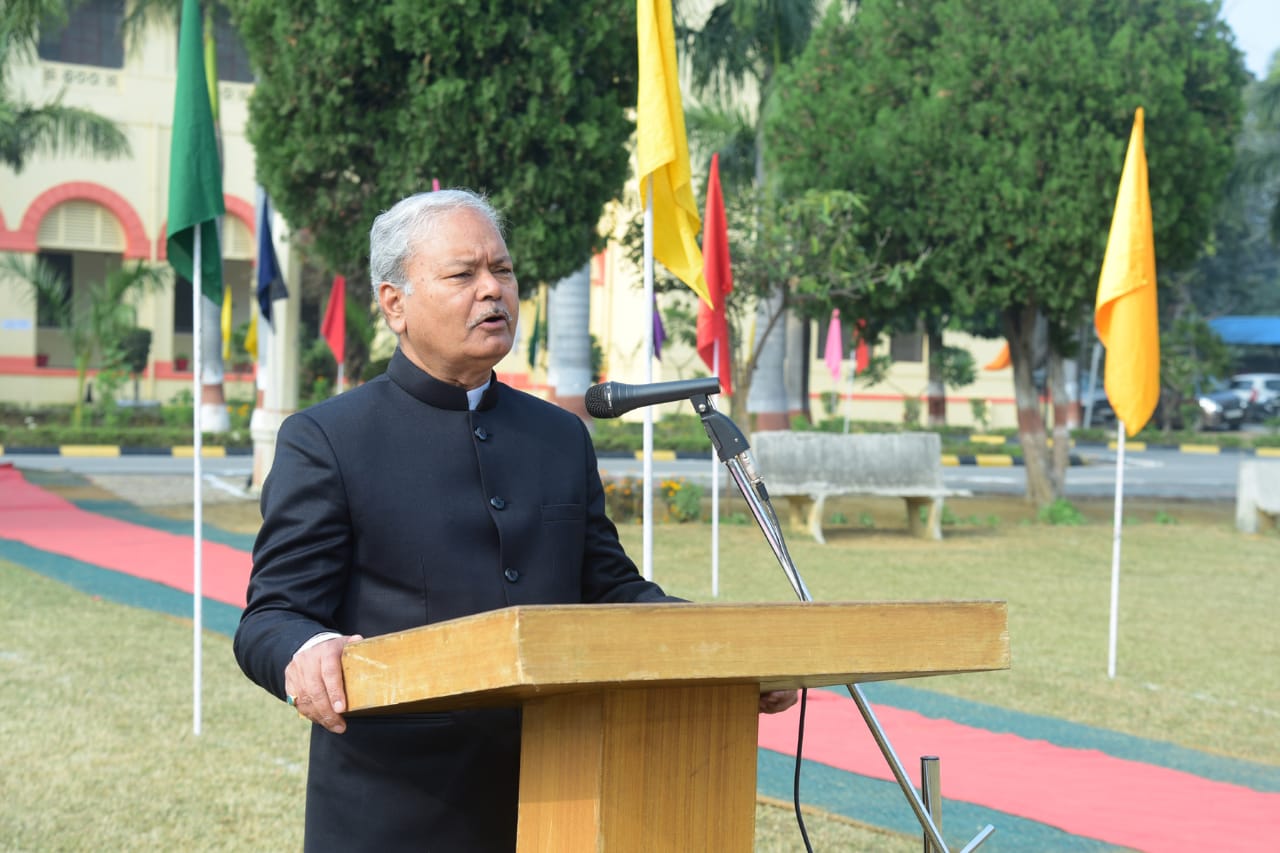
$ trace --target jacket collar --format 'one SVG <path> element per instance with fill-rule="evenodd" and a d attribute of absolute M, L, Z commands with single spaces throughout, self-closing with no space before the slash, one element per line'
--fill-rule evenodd
<path fill-rule="evenodd" d="M 390 360 L 385 374 L 404 391 L 425 404 L 444 410 L 467 411 L 469 407 L 467 394 L 464 389 L 444 382 L 433 377 L 411 362 L 398 346 Z M 477 408 L 482 411 L 493 408 L 497 403 L 499 383 L 495 374 L 491 374 L 491 380 Z"/>

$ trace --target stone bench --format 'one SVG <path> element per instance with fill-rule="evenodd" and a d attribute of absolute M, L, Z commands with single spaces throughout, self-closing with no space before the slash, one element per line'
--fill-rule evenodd
<path fill-rule="evenodd" d="M 1236 526 L 1241 532 L 1253 534 L 1259 532 L 1259 515 L 1267 516 L 1273 526 L 1280 525 L 1280 461 L 1265 461 L 1253 459 L 1241 461 L 1238 471 L 1236 507 Z"/>
<path fill-rule="evenodd" d="M 940 437 L 934 433 L 843 434 L 793 431 L 766 431 L 753 434 L 751 450 L 756 467 L 771 497 L 786 497 L 790 503 L 792 526 L 808 530 L 819 543 L 825 543 L 822 527 L 825 501 L 829 497 L 853 496 L 896 497 L 905 500 L 908 528 L 914 534 L 934 539 L 942 539 L 941 522 L 945 497 L 969 494 L 947 488 L 943 485 Z"/>

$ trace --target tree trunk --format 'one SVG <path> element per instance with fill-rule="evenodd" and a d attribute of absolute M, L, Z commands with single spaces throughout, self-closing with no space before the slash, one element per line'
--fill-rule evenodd
<path fill-rule="evenodd" d="M 72 426 L 78 429 L 83 425 L 83 419 L 85 392 L 85 388 L 87 380 L 88 362 L 88 357 L 77 355 L 74 360 L 77 380 L 76 385 L 76 394 L 72 412 Z"/>
<path fill-rule="evenodd" d="M 1061 495 L 1052 475 L 1044 422 L 1033 377 L 1034 359 L 1034 345 L 1037 311 L 1033 306 L 1023 306 L 1005 311 L 1003 318 L 1004 331 L 1009 344 L 1014 377 L 1014 386 L 1019 436 L 1022 448 L 1027 486 L 1027 500 L 1039 508 L 1045 507 Z"/>
<path fill-rule="evenodd" d="M 747 399 L 747 411 L 755 416 L 755 428 L 759 430 L 780 430 L 789 428 L 784 368 L 786 345 L 785 323 L 778 321 L 784 310 L 784 297 L 780 291 L 757 304 L 756 325 L 757 329 L 753 350 L 754 372 Z"/>
<path fill-rule="evenodd" d="M 783 368 L 788 422 L 797 417 L 802 418 L 810 423 L 814 422 L 809 409 L 808 378 L 809 341 L 808 336 L 809 322 L 798 316 L 793 311 L 787 311 L 785 319 L 785 350 Z"/>
<path fill-rule="evenodd" d="M 586 422 L 591 423 L 585 408 L 584 395 L 591 383 L 591 352 L 589 326 L 590 268 L 589 263 L 553 285 L 548 296 L 548 367 L 547 378 L 552 402 L 576 414 Z"/>
<path fill-rule="evenodd" d="M 927 335 L 928 352 L 927 413 L 927 424 L 931 427 L 940 427 L 946 425 L 946 406 L 945 385 L 942 375 L 942 364 L 934 355 L 941 353 L 943 345 L 943 337 L 941 332 L 929 331 Z"/>
<path fill-rule="evenodd" d="M 1082 418 L 1080 366 L 1077 358 L 1067 358 L 1061 357 L 1063 382 L 1062 397 L 1055 395 L 1055 406 L 1060 399 L 1063 409 L 1063 419 L 1068 429 L 1075 429 L 1081 426 Z"/>

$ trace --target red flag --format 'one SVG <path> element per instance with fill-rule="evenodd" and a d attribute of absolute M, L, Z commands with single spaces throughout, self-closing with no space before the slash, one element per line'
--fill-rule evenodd
<path fill-rule="evenodd" d="M 726 220 L 721 190 L 718 165 L 718 154 L 713 154 L 708 181 L 704 222 L 704 233 L 702 250 L 704 262 L 704 276 L 707 283 L 709 300 L 714 307 L 709 306 L 705 300 L 700 302 L 697 320 L 697 351 L 704 363 L 720 380 L 723 394 L 731 394 L 730 341 L 725 305 L 733 286 Z"/>
<path fill-rule="evenodd" d="M 321 326 L 321 334 L 328 344 L 338 365 L 343 365 L 345 358 L 345 278 L 341 275 L 336 275 L 332 286 L 328 304 Z"/>
<path fill-rule="evenodd" d="M 857 323 L 857 342 L 855 350 L 855 374 L 860 374 L 868 368 L 870 361 L 870 351 L 869 346 L 864 336 L 866 324 L 866 320 L 859 320 Z"/>

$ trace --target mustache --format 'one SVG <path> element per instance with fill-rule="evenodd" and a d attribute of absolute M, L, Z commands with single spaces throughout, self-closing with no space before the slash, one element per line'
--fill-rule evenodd
<path fill-rule="evenodd" d="M 493 318 L 501 318 L 508 323 L 512 321 L 511 313 L 504 307 L 496 306 L 484 314 L 472 320 L 469 325 L 469 328 L 474 328 L 483 323 Z"/>

